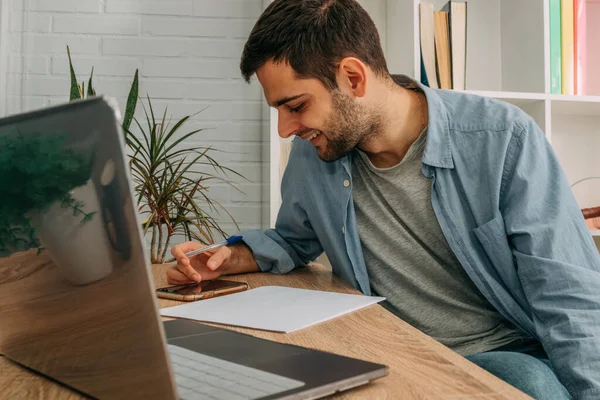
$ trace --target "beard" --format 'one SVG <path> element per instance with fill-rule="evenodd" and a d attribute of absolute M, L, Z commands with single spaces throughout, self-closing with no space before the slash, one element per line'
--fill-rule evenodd
<path fill-rule="evenodd" d="M 367 142 L 373 138 L 381 128 L 382 122 L 380 114 L 365 105 L 358 103 L 345 94 L 338 90 L 332 90 L 332 110 L 325 124 L 325 129 L 320 133 L 326 137 L 326 145 L 318 147 L 317 151 L 320 158 L 326 162 L 333 162 L 338 160 L 350 152 L 360 144 Z"/>

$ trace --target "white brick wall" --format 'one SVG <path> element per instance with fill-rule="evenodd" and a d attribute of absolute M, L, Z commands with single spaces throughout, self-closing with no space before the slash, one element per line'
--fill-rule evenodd
<path fill-rule="evenodd" d="M 53 16 L 52 27 L 53 32 L 58 33 L 84 34 L 119 35 L 139 35 L 141 30 L 141 24 L 139 18 L 131 17 L 116 16 L 107 14 L 95 15 L 90 15 L 67 14 L 63 15 Z"/>
<path fill-rule="evenodd" d="M 80 13 L 85 12 L 96 13 L 101 11 L 102 0 L 55 0 L 51 1 L 45 0 L 14 0 L 14 10 L 33 11 L 64 12 Z"/>
<path fill-rule="evenodd" d="M 106 0 L 106 5 L 105 9 L 107 13 L 127 13 L 169 15 L 178 15 L 185 16 L 194 15 L 193 10 L 193 0 L 149 0 L 145 1 L 135 0 Z M 219 7 L 220 1 L 213 1 L 213 7 Z"/>
<path fill-rule="evenodd" d="M 207 128 L 196 137 L 196 142 L 222 150 L 213 154 L 214 158 L 246 176 L 248 181 L 237 180 L 244 195 L 221 183 L 215 183 L 210 192 L 236 217 L 242 228 L 259 228 L 261 221 L 261 178 L 266 165 L 262 156 L 264 148 L 261 118 L 262 92 L 258 83 L 247 85 L 239 74 L 239 61 L 244 42 L 262 9 L 262 0 L 0 0 L 6 9 L 8 3 L 11 17 L 7 26 L 8 36 L 6 112 L 12 113 L 68 101 L 69 75 L 66 45 L 70 47 L 75 69 L 80 81 L 87 80 L 93 65 L 97 92 L 117 97 L 123 106 L 135 69 L 140 69 L 140 94 L 143 98 L 148 93 L 160 115 L 166 106 L 174 118 L 204 110 L 189 123 L 188 129 Z M 234 228 L 223 216 L 224 227 Z"/>

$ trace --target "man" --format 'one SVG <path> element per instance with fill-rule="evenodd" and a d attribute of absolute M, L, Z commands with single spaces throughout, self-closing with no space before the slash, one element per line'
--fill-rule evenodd
<path fill-rule="evenodd" d="M 247 81 L 256 73 L 268 103 L 279 110 L 279 134 L 283 137 L 296 136 L 282 184 L 282 203 L 275 229 L 243 231 L 244 244 L 220 249 L 209 256 L 187 259 L 183 253 L 202 246 L 193 242 L 175 246 L 172 251 L 179 263 L 167 273 L 170 282 L 175 284 L 252 271 L 286 273 L 315 259 L 325 250 L 335 273 L 364 293 L 386 296 L 388 308 L 402 319 L 537 399 L 600 398 L 600 258 L 551 146 L 531 118 L 515 106 L 459 92 L 432 90 L 401 76 L 395 83 L 388 72 L 376 28 L 366 12 L 353 0 L 275 0 L 257 21 L 242 53 L 241 70 Z"/>

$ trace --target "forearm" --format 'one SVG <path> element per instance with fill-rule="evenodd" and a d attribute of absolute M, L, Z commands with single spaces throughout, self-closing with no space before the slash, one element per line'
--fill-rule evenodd
<path fill-rule="evenodd" d="M 222 275 L 229 275 L 255 272 L 259 272 L 260 269 L 249 247 L 244 243 L 239 243 L 229 247 L 232 253 L 230 259 L 222 266 Z"/>

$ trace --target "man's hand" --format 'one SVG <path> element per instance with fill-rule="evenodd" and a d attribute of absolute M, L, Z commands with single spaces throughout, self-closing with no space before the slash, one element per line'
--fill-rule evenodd
<path fill-rule="evenodd" d="M 217 249 L 212 252 L 208 252 L 197 255 L 190 258 L 186 257 L 185 253 L 205 247 L 204 245 L 194 242 L 187 242 L 173 246 L 171 252 L 177 261 L 177 265 L 170 268 L 167 272 L 167 277 L 168 283 L 173 285 L 186 284 L 215 279 L 226 274 L 233 274 L 260 271 L 250 249 L 243 243 L 230 246 L 224 246 Z"/>
<path fill-rule="evenodd" d="M 230 259 L 232 252 L 230 248 L 226 246 L 221 247 L 212 252 L 208 252 L 197 255 L 190 258 L 186 257 L 185 253 L 205 247 L 204 245 L 194 242 L 187 242 L 173 246 L 171 251 L 178 264 L 167 271 L 167 279 L 169 283 L 174 285 L 191 283 L 215 279 L 222 275 L 222 271 L 220 268 L 224 263 Z"/>

